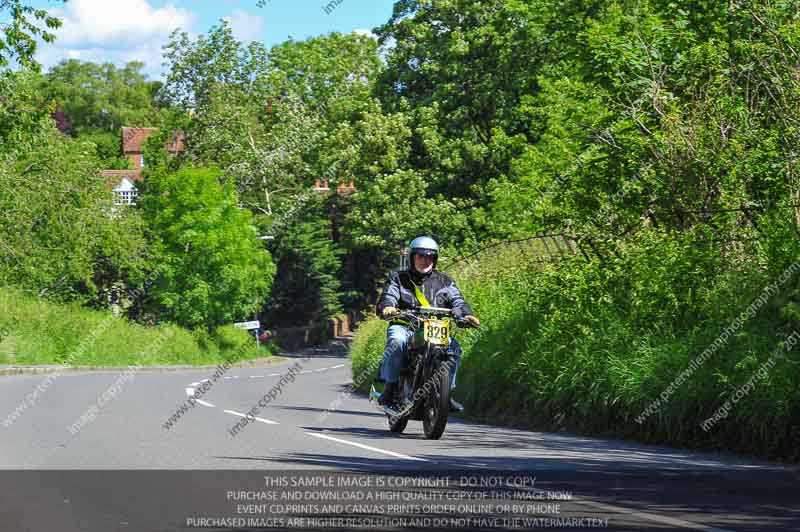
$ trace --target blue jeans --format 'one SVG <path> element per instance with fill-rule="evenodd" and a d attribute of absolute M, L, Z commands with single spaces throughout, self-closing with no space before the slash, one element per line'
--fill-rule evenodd
<path fill-rule="evenodd" d="M 387 334 L 387 343 L 384 351 L 383 362 L 381 368 L 381 378 L 388 382 L 397 382 L 400 372 L 407 362 L 407 349 L 412 333 L 408 328 L 402 325 L 390 325 Z M 460 364 L 462 352 L 460 344 L 454 338 L 450 338 L 450 348 L 456 361 L 451 370 L 451 383 L 450 388 L 455 390 L 456 382 L 456 374 Z"/>

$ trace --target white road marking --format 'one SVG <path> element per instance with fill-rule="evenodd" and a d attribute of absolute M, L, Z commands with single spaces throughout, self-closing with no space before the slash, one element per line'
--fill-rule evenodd
<path fill-rule="evenodd" d="M 340 368 L 345 366 L 345 364 L 341 364 L 339 365 L 313 370 L 314 372 L 318 372 L 327 371 L 327 370 Z"/>
<path fill-rule="evenodd" d="M 423 460 L 425 459 L 416 458 L 389 451 L 386 451 L 355 443 L 328 437 L 330 439 L 357 446 L 370 450 L 412 460 Z M 205 382 L 212 382 L 208 379 L 203 379 L 199 381 L 192 382 L 190 386 L 185 388 L 185 393 L 190 397 L 194 396 L 195 392 L 195 388 Z M 333 366 L 314 370 L 303 371 L 299 373 L 309 373 L 323 371 L 345 367 L 345 363 Z M 252 375 L 248 378 L 255 379 L 278 376 L 284 375 L 280 373 L 274 373 L 267 375 Z M 268 424 L 280 424 L 276 421 L 253 416 L 256 421 Z M 211 408 L 217 407 L 213 404 L 196 398 L 196 403 Z M 249 417 L 245 414 L 230 410 L 224 410 L 224 412 L 244 418 Z M 238 379 L 245 376 L 225 376 L 224 379 Z M 316 434 L 312 434 L 321 437 L 326 437 Z"/>
<path fill-rule="evenodd" d="M 253 416 L 256 421 L 262 422 L 268 424 L 279 424 L 278 422 L 271 420 Z M 244 418 L 245 418 L 249 417 L 247 415 L 242 413 L 230 410 L 224 410 L 224 412 Z"/>
<path fill-rule="evenodd" d="M 265 375 L 237 376 L 239 375 L 229 376 L 222 377 L 226 380 L 244 378 L 259 379 L 257 378 L 275 377 L 282 376 L 285 374 L 279 373 L 270 373 L 272 374 Z M 316 372 L 321 372 L 333 369 L 337 369 L 346 366 L 346 364 L 339 364 L 333 366 L 321 368 L 313 370 L 308 370 L 300 371 L 299 374 L 308 374 Z M 203 381 L 192 383 L 192 386 L 197 386 L 203 382 L 207 382 L 209 379 L 204 379 Z"/>
<path fill-rule="evenodd" d="M 319 438 L 337 442 L 357 447 L 363 449 L 403 459 L 419 461 L 431 461 L 426 459 L 411 456 L 382 449 L 377 448 L 362 444 L 332 437 L 324 434 L 312 432 L 306 432 L 308 435 Z"/>
<path fill-rule="evenodd" d="M 188 387 L 184 390 L 188 397 L 192 397 L 195 392 L 194 386 L 200 385 L 200 382 L 192 383 L 191 387 Z M 207 407 L 216 408 L 215 405 L 199 399 L 195 399 L 197 403 Z M 205 381 L 200 381 L 203 382 Z"/>

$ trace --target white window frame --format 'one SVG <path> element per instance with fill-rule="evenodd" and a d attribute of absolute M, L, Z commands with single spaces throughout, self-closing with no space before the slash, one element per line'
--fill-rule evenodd
<path fill-rule="evenodd" d="M 138 196 L 138 191 L 133 183 L 126 178 L 124 178 L 122 182 L 114 191 L 114 204 L 117 206 L 136 205 Z"/>

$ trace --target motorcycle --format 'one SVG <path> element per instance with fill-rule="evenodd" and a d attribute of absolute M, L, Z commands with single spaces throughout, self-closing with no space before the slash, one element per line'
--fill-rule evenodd
<path fill-rule="evenodd" d="M 372 385 L 369 399 L 387 414 L 390 432 L 403 433 L 409 420 L 419 420 L 423 422 L 424 434 L 427 439 L 439 439 L 444 432 L 450 411 L 450 393 L 451 369 L 456 363 L 450 344 L 454 324 L 460 327 L 471 327 L 465 320 L 456 320 L 452 309 L 420 306 L 412 310 L 403 311 L 391 319 L 406 322 L 412 333 L 408 346 L 407 363 L 400 373 L 398 382 L 399 394 L 399 408 L 378 405 L 377 401 L 380 394 Z"/>

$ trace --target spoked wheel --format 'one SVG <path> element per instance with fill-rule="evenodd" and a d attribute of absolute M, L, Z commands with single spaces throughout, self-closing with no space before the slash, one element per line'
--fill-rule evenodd
<path fill-rule="evenodd" d="M 431 391 L 425 401 L 423 420 L 423 426 L 425 435 L 427 439 L 439 439 L 442 435 L 445 429 L 449 415 L 450 371 L 446 371 L 446 365 L 440 362 L 434 365 L 434 370 L 430 378 L 431 386 Z"/>
<path fill-rule="evenodd" d="M 410 412 L 406 412 L 404 415 L 395 417 L 387 414 L 390 431 L 394 433 L 402 433 L 406 427 L 410 416 Z M 406 398 L 411 394 L 408 391 L 407 378 L 401 374 L 398 381 L 398 385 L 400 393 L 401 402 L 405 403 Z"/>

